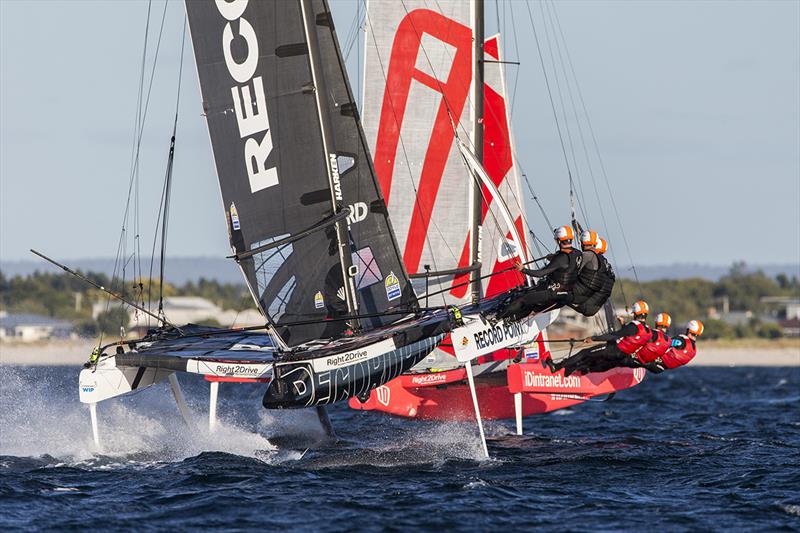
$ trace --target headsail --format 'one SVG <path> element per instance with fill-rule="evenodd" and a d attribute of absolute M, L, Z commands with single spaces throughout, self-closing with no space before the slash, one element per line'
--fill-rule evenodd
<path fill-rule="evenodd" d="M 452 125 L 456 123 L 459 137 L 469 145 L 474 117 L 470 100 L 472 77 L 472 34 L 469 2 L 441 1 L 432 6 L 426 1 L 377 1 L 369 2 L 366 27 L 364 125 L 375 156 L 375 167 L 396 228 L 405 263 L 410 273 L 424 273 L 427 264 L 436 272 L 470 267 L 469 226 L 469 189 L 470 171 L 459 152 Z M 508 268 L 516 257 L 526 257 L 528 248 L 517 169 L 513 158 L 502 65 L 495 62 L 484 65 L 484 167 L 511 211 L 515 226 L 522 237 L 524 250 L 518 250 L 489 190 L 483 186 L 481 273 L 485 275 Z M 447 289 L 447 303 L 464 303 L 469 299 L 468 273 L 430 278 L 430 292 Z M 523 282 L 518 273 L 510 271 L 493 277 L 484 284 L 486 296 L 500 293 Z M 499 37 L 492 37 L 485 44 L 486 60 L 499 61 Z"/>
<path fill-rule="evenodd" d="M 313 339 L 335 336 L 345 327 L 343 321 L 284 326 L 288 323 L 313 321 L 349 313 L 344 298 L 344 276 L 352 274 L 361 313 L 379 313 L 391 307 L 411 307 L 417 304 L 391 234 L 388 215 L 367 155 L 327 5 L 323 0 L 261 1 L 236 0 L 231 2 L 205 0 L 186 3 L 202 94 L 225 210 L 231 246 L 261 310 L 273 321 L 289 346 Z M 323 72 L 312 72 L 306 30 L 316 32 Z M 344 273 L 336 225 L 348 241 L 341 244 L 351 252 L 354 268 Z M 320 115 L 334 126 L 326 135 L 334 141 L 326 154 Z M 313 9 L 314 28 L 305 28 L 301 3 Z M 317 106 L 315 82 L 328 88 Z M 365 327 L 381 324 L 377 319 Z"/>

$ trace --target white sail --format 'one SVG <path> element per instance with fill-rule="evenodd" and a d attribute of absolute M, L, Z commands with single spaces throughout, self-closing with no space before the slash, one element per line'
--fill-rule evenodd
<path fill-rule="evenodd" d="M 422 0 L 401 2 L 371 0 L 367 5 L 363 124 L 373 153 L 376 171 L 391 215 L 405 265 L 410 273 L 424 273 L 427 264 L 433 272 L 469 267 L 470 203 L 470 171 L 457 147 L 455 125 L 458 137 L 469 146 L 473 145 L 473 31 L 470 25 L 470 2 L 440 0 L 434 4 Z M 517 170 L 514 162 L 506 102 L 504 71 L 499 61 L 499 39 L 496 35 L 485 42 L 485 59 L 493 61 L 485 65 L 484 128 L 484 167 L 508 206 L 526 251 L 512 245 L 511 234 L 488 189 L 484 188 L 481 258 L 483 275 L 508 268 L 515 257 L 527 255 L 526 231 Z M 445 289 L 445 301 L 451 304 L 465 303 L 469 297 L 468 274 L 431 277 L 429 292 Z M 508 272 L 484 281 L 484 295 L 498 294 L 522 281 L 516 272 Z M 418 291 L 424 283 L 417 281 Z M 443 303 L 437 298 L 432 304 Z"/>

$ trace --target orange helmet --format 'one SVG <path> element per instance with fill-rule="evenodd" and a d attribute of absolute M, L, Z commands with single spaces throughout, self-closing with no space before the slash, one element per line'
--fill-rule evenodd
<path fill-rule="evenodd" d="M 569 226 L 565 225 L 554 229 L 554 237 L 557 242 L 562 243 L 567 242 L 571 243 L 574 239 L 574 233 L 573 229 Z"/>
<path fill-rule="evenodd" d="M 649 305 L 643 300 L 639 300 L 634 303 L 632 308 L 634 317 L 640 316 L 644 316 L 646 317 L 649 313 Z"/>
<path fill-rule="evenodd" d="M 671 324 L 671 318 L 669 314 L 661 312 L 656 317 L 656 326 L 660 326 L 665 328 L 669 328 Z"/>
<path fill-rule="evenodd" d="M 687 323 L 687 332 L 697 336 L 701 336 L 704 330 L 704 325 L 698 320 L 692 320 Z"/>
<path fill-rule="evenodd" d="M 600 254 L 605 254 L 607 250 L 607 242 L 605 239 L 598 237 L 597 242 L 595 246 L 595 252 L 599 253 Z"/>
<path fill-rule="evenodd" d="M 585 246 L 596 247 L 598 240 L 598 236 L 596 232 L 592 230 L 584 230 L 581 235 L 581 244 Z"/>

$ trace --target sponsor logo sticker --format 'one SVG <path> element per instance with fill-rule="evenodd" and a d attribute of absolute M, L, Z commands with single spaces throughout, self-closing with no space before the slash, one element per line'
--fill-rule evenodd
<path fill-rule="evenodd" d="M 230 215 L 232 230 L 237 231 L 241 229 L 240 222 L 237 210 L 234 203 L 231 203 L 230 210 Z"/>
<path fill-rule="evenodd" d="M 412 384 L 419 385 L 425 385 L 444 382 L 448 379 L 445 373 L 439 373 L 437 374 L 427 374 L 420 376 L 416 376 L 411 379 Z"/>
<path fill-rule="evenodd" d="M 359 349 L 324 357 L 316 358 L 312 360 L 312 366 L 314 371 L 321 372 L 362 363 L 376 357 L 382 356 L 396 349 L 394 340 L 390 338 Z"/>
<path fill-rule="evenodd" d="M 315 294 L 314 299 L 314 305 L 316 309 L 321 309 L 325 307 L 324 299 L 322 294 L 320 290 Z"/>
<path fill-rule="evenodd" d="M 391 301 L 400 298 L 401 292 L 399 280 L 396 275 L 391 271 L 385 280 L 385 288 L 388 300 Z"/>
<path fill-rule="evenodd" d="M 384 385 L 379 387 L 375 390 L 377 399 L 378 401 L 385 406 L 388 406 L 391 398 L 391 390 L 386 386 Z"/>
<path fill-rule="evenodd" d="M 92 393 L 96 390 L 97 386 L 97 382 L 95 381 L 93 382 L 80 382 L 79 384 L 80 392 L 85 394 Z"/>

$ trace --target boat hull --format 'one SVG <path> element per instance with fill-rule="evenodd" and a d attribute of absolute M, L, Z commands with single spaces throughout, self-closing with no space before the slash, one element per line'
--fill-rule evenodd
<path fill-rule="evenodd" d="M 539 361 L 510 364 L 506 370 L 476 377 L 476 390 L 482 418 L 487 419 L 511 419 L 515 417 L 514 395 L 519 392 L 522 402 L 522 415 L 526 416 L 545 413 L 578 404 L 597 396 L 609 394 L 635 386 L 643 380 L 645 373 L 644 369 L 619 368 L 605 372 L 565 378 L 563 371 L 553 374 Z M 355 410 L 372 410 L 403 417 L 430 420 L 471 420 L 475 417 L 464 368 L 450 371 L 424 374 L 404 375 L 374 390 L 365 403 L 353 397 L 348 404 Z"/>
<path fill-rule="evenodd" d="M 400 375 L 415 365 L 438 345 L 446 334 L 441 333 L 432 337 L 427 337 L 405 345 L 398 345 L 393 337 L 357 350 L 309 360 L 275 364 L 273 378 L 263 398 L 263 406 L 268 409 L 303 408 L 330 404 L 356 396 L 366 396 L 373 389 Z"/>

